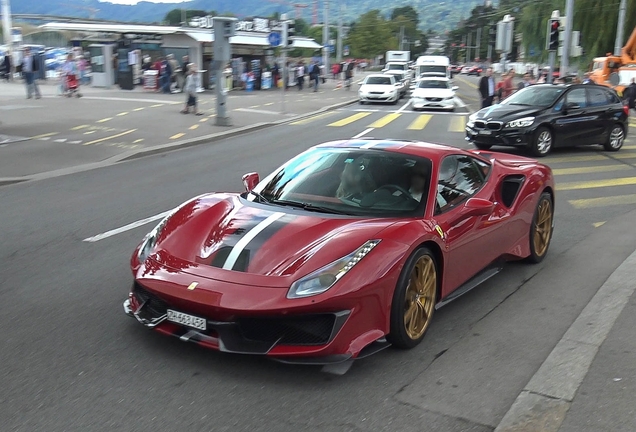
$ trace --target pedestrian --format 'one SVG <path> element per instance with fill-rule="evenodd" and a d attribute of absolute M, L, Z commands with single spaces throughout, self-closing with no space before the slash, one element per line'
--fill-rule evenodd
<path fill-rule="evenodd" d="M 12 64 L 11 53 L 7 52 L 4 57 L 3 65 L 4 75 L 4 79 L 8 82 L 12 80 Z"/>
<path fill-rule="evenodd" d="M 531 85 L 532 85 L 530 75 L 531 74 L 527 73 L 523 75 L 523 80 L 518 84 L 517 89 L 520 90 Z"/>
<path fill-rule="evenodd" d="M 349 62 L 346 67 L 345 76 L 345 81 L 347 90 L 349 90 L 352 82 L 354 72 L 354 68 L 355 66 L 353 62 Z"/>
<path fill-rule="evenodd" d="M 513 80 L 515 75 L 515 71 L 514 69 L 510 69 L 507 74 L 505 79 L 503 80 L 502 91 L 502 100 L 506 99 L 508 97 L 513 94 L 515 89 L 514 87 Z"/>
<path fill-rule="evenodd" d="M 177 80 L 177 76 L 179 71 L 179 64 L 177 60 L 175 58 L 174 54 L 169 54 L 167 58 L 171 69 L 170 84 L 172 88 L 173 83 L 175 92 L 176 93 L 179 88 L 179 84 Z"/>
<path fill-rule="evenodd" d="M 334 63 L 331 68 L 331 70 L 333 77 L 334 81 L 338 79 L 338 75 L 340 70 L 340 65 L 336 63 Z"/>
<path fill-rule="evenodd" d="M 25 47 L 24 54 L 21 66 L 22 73 L 24 74 L 25 82 L 27 89 L 27 99 L 31 99 L 34 93 L 36 99 L 41 99 L 41 94 L 36 79 L 35 74 L 39 69 L 37 60 L 31 52 L 29 47 Z"/>
<path fill-rule="evenodd" d="M 490 107 L 493 103 L 495 92 L 496 86 L 495 81 L 493 76 L 493 68 L 488 68 L 485 75 L 480 79 L 479 86 L 479 91 L 481 98 L 481 108 Z"/>
<path fill-rule="evenodd" d="M 186 94 L 186 101 L 184 107 L 181 112 L 183 114 L 187 114 L 190 112 L 190 108 L 192 108 L 194 114 L 198 116 L 204 115 L 198 110 L 197 99 L 197 90 L 200 86 L 199 79 L 199 72 L 195 64 L 189 64 L 187 67 L 186 78 L 184 87 L 184 91 Z"/>
<path fill-rule="evenodd" d="M 625 89 L 625 94 L 627 98 L 627 102 L 629 109 L 632 109 L 636 111 L 636 78 L 632 77 L 630 85 Z"/>
<path fill-rule="evenodd" d="M 310 65 L 310 68 L 309 75 L 310 81 L 313 85 L 314 89 L 314 93 L 318 91 L 320 72 L 318 63 L 319 62 L 315 61 Z"/>
<path fill-rule="evenodd" d="M 169 60 L 164 58 L 161 63 L 160 70 L 160 78 L 162 91 L 165 95 L 171 93 L 171 84 L 172 70 Z"/>
<path fill-rule="evenodd" d="M 298 66 L 297 69 L 297 76 L 298 90 L 301 91 L 303 90 L 305 74 L 305 68 L 303 62 L 301 61 Z"/>

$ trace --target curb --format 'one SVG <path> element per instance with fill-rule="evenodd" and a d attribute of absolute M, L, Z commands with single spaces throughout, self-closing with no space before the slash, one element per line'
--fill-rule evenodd
<path fill-rule="evenodd" d="M 636 250 L 608 278 L 567 331 L 519 395 L 494 432 L 558 432 L 563 422 L 580 386 L 585 378 L 599 350 L 630 298 L 636 290 L 636 286 L 633 282 L 633 270 L 636 266 Z"/>
<path fill-rule="evenodd" d="M 22 177 L 14 177 L 0 178 L 0 187 L 30 181 L 37 181 L 91 170 L 104 167 L 118 163 L 137 159 L 145 157 L 199 145 L 212 143 L 224 139 L 260 130 L 293 122 L 356 103 L 357 99 L 351 100 L 324 107 L 312 112 L 270 122 L 263 122 L 212 134 L 160 145 L 149 148 L 126 152 L 101 161 L 77 166 L 39 173 Z"/>

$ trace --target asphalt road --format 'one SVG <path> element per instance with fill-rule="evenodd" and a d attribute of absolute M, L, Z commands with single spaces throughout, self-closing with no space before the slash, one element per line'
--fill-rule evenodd
<path fill-rule="evenodd" d="M 406 106 L 352 106 L 327 114 L 206 145 L 46 180 L 0 187 L 0 301 L 4 307 L 0 319 L 0 415 L 2 431 L 313 431 L 492 431 L 530 378 L 609 274 L 636 248 L 633 211 L 636 206 L 636 149 L 631 141 L 623 151 L 610 155 L 593 148 L 560 151 L 545 159 L 557 177 L 556 230 L 548 258 L 540 265 L 512 264 L 486 284 L 438 311 L 424 343 L 411 351 L 388 350 L 356 363 L 344 377 L 323 374 L 317 368 L 281 365 L 259 358 L 220 354 L 153 333 L 124 315 L 121 305 L 131 283 L 128 261 L 131 251 L 153 224 L 149 223 L 90 244 L 85 239 L 164 212 L 192 196 L 209 191 L 240 191 L 242 173 L 256 170 L 265 174 L 296 153 L 321 142 L 358 136 L 429 140 L 467 148 L 462 133 L 465 114 L 412 113 Z"/>

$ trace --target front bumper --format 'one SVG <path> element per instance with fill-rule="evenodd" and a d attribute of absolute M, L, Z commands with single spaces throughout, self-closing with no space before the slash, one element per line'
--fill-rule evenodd
<path fill-rule="evenodd" d="M 445 99 L 437 100 L 441 98 L 411 98 L 411 107 L 414 109 L 427 109 L 431 108 L 444 109 L 455 109 L 455 104 L 454 99 Z"/>
<path fill-rule="evenodd" d="M 480 129 L 472 128 L 469 123 L 465 129 L 466 135 L 465 140 L 475 143 L 490 145 L 515 146 L 528 146 L 532 141 L 532 131 L 527 128 L 512 129 L 504 128 L 498 130 Z"/>
<path fill-rule="evenodd" d="M 399 99 L 400 93 L 399 91 L 394 94 L 387 95 L 385 94 L 378 95 L 372 94 L 359 94 L 360 101 L 367 102 L 393 102 Z"/>

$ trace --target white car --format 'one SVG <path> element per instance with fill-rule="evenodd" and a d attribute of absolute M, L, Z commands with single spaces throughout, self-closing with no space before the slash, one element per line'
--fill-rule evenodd
<path fill-rule="evenodd" d="M 406 72 L 402 71 L 393 70 L 384 72 L 385 75 L 393 75 L 397 83 L 399 83 L 400 97 L 405 96 L 408 90 L 410 90 L 411 84 L 410 76 Z"/>
<path fill-rule="evenodd" d="M 361 84 L 360 82 L 359 95 L 359 103 L 363 104 L 367 102 L 387 102 L 397 104 L 400 97 L 400 84 L 393 75 L 385 74 L 373 74 L 367 76 Z"/>
<path fill-rule="evenodd" d="M 413 110 L 426 109 L 430 108 L 445 109 L 451 111 L 455 110 L 455 93 L 458 87 L 451 85 L 451 81 L 447 78 L 435 77 L 425 77 L 420 79 L 411 94 L 411 106 Z"/>

